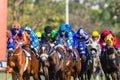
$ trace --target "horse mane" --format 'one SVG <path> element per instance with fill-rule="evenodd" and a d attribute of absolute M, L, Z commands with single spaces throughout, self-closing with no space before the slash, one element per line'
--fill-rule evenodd
<path fill-rule="evenodd" d="M 19 52 L 21 48 L 19 45 L 15 50 L 15 52 Z"/>

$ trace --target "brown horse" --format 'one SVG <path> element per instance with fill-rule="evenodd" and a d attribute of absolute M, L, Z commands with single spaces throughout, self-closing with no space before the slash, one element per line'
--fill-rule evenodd
<path fill-rule="evenodd" d="M 64 76 L 65 78 L 65 74 L 63 72 L 65 69 L 64 65 L 65 67 L 65 60 L 64 59 L 60 60 L 60 55 L 66 56 L 65 55 L 65 51 L 63 47 L 64 46 L 58 45 L 56 47 L 52 49 L 49 57 L 50 66 L 49 69 L 49 76 L 50 74 L 49 78 L 50 80 L 54 79 L 55 80 L 65 80 Z"/>
<path fill-rule="evenodd" d="M 50 58 L 50 66 L 51 66 L 49 70 L 50 70 L 51 73 L 53 70 L 53 74 L 55 74 L 55 76 L 53 76 L 55 80 L 57 79 L 58 80 L 71 80 L 71 76 L 73 75 L 74 79 L 77 79 L 79 74 L 81 70 L 81 61 L 76 48 L 75 50 L 74 48 L 74 51 L 77 55 L 77 60 L 76 60 L 73 58 L 71 50 L 67 50 L 66 48 L 61 45 L 57 45 L 56 48 L 57 49 L 55 49 L 51 52 L 50 56 L 49 60 Z M 65 58 L 61 61 L 59 56 L 60 52 L 64 57 Z"/>
<path fill-rule="evenodd" d="M 79 75 L 81 71 L 82 64 L 81 63 L 81 59 L 79 55 L 78 50 L 75 48 L 73 48 L 73 50 L 76 55 L 76 59 L 77 60 L 73 59 L 73 64 L 72 75 L 74 79 L 74 80 L 78 80 L 79 76 Z M 72 58 L 73 58 L 73 57 L 72 56 Z"/>
<path fill-rule="evenodd" d="M 51 48 L 49 44 L 47 43 L 43 43 L 42 45 L 41 43 L 40 53 L 40 57 L 42 61 L 41 68 L 43 71 L 41 71 L 45 77 L 45 80 L 49 80 L 49 71 L 48 73 L 49 62 L 48 57 L 49 57 L 48 53 L 49 55 Z"/>
<path fill-rule="evenodd" d="M 34 80 L 38 80 L 39 79 L 40 80 L 39 73 L 39 62 L 36 58 L 31 52 L 32 51 L 28 50 L 31 56 L 31 60 L 28 59 L 28 56 L 27 58 L 25 52 L 21 46 L 17 46 L 17 48 L 13 51 L 9 50 L 8 52 L 7 63 L 6 76 L 7 80 L 8 80 L 8 75 L 10 71 L 12 74 L 12 76 L 13 80 L 17 80 L 17 76 L 19 80 L 23 80 L 21 79 L 26 80 L 30 80 L 30 75 L 33 75 Z"/>

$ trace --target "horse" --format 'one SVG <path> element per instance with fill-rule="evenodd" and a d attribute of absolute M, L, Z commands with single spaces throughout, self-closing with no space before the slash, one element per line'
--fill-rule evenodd
<path fill-rule="evenodd" d="M 64 57 L 61 61 L 60 58 L 60 56 L 65 56 L 65 51 L 63 46 L 61 45 L 59 45 L 55 46 L 53 49 L 53 46 L 50 54 L 49 57 L 50 68 L 49 66 L 49 75 L 52 75 L 50 76 L 49 77 L 50 80 L 54 79 L 55 80 L 65 80 L 65 74 L 63 72 L 65 69 L 65 59 Z"/>
<path fill-rule="evenodd" d="M 112 76 L 112 80 L 119 80 L 120 79 L 117 73 L 120 72 L 120 66 L 119 68 L 120 62 L 120 56 L 116 55 L 117 54 L 116 50 L 113 45 L 114 45 L 113 41 L 114 42 L 113 36 L 111 34 L 109 35 L 105 38 L 106 46 L 106 50 L 103 54 L 102 52 L 101 62 L 103 70 L 105 74 L 106 80 L 110 80 L 109 74 L 110 75 Z"/>
<path fill-rule="evenodd" d="M 100 60 L 99 56 L 100 58 L 101 49 L 100 45 L 98 41 L 95 41 L 91 40 L 90 49 L 90 54 L 92 58 L 92 69 L 91 69 L 93 73 L 93 76 L 94 80 L 99 80 L 100 76 L 103 75 L 104 75 L 104 74 L 101 64 Z"/>
<path fill-rule="evenodd" d="M 76 55 L 76 59 L 77 60 L 73 59 L 73 64 L 72 75 L 74 79 L 74 80 L 78 80 L 79 79 L 79 75 L 81 71 L 82 64 L 81 63 L 81 59 L 79 55 L 78 50 L 75 48 L 73 48 L 74 53 L 76 53 L 77 57 Z M 73 58 L 73 57 L 72 56 L 72 58 Z"/>
<path fill-rule="evenodd" d="M 40 54 L 39 54 L 42 61 L 41 68 L 43 71 L 41 71 L 44 75 L 45 76 L 45 80 L 49 80 L 49 74 L 48 70 L 49 66 L 49 59 L 48 59 L 51 47 L 50 46 L 48 43 L 42 43 L 40 47 Z"/>
<path fill-rule="evenodd" d="M 81 71 L 79 75 L 80 79 L 82 80 L 86 79 L 85 80 L 87 79 L 90 80 L 91 73 L 90 75 L 91 72 L 89 71 L 91 67 L 90 65 L 92 64 L 89 64 L 88 66 L 89 54 L 87 48 L 83 47 L 85 46 L 85 43 L 81 41 L 80 41 L 78 45 L 78 49 L 79 55 L 81 59 L 81 63 L 82 67 L 81 65 Z M 84 52 L 85 53 L 80 53 L 80 52 Z M 81 49 L 81 47 L 82 47 L 82 48 Z"/>
<path fill-rule="evenodd" d="M 27 58 L 29 57 L 26 56 L 26 51 L 19 45 L 18 45 L 15 50 L 8 50 L 7 62 L 6 75 L 6 79 L 8 80 L 8 75 L 11 71 L 12 75 L 12 79 L 15 80 L 17 80 L 18 77 L 19 80 L 23 80 L 21 79 L 26 80 L 30 80 L 30 75 L 32 75 L 34 79 L 35 80 L 41 80 L 39 74 L 39 65 L 40 67 L 38 59 L 36 59 L 36 58 L 33 53 L 32 53 L 28 47 L 26 47 L 27 50 L 31 56 L 31 60 Z"/>

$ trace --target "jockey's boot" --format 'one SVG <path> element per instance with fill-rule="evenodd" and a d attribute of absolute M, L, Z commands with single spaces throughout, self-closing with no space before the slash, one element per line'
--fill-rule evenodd
<path fill-rule="evenodd" d="M 39 57 L 40 57 L 38 53 L 38 49 L 37 48 L 33 48 L 34 53 L 37 59 L 39 59 Z"/>
<path fill-rule="evenodd" d="M 25 53 L 29 60 L 31 60 L 31 56 L 29 52 L 28 54 L 28 50 L 27 52 L 25 49 L 23 49 Z"/>
<path fill-rule="evenodd" d="M 63 60 L 63 55 L 60 56 L 60 61 Z"/>
<path fill-rule="evenodd" d="M 60 60 L 63 60 L 64 56 L 63 58 L 62 52 L 58 49 L 55 49 L 59 52 L 58 53 Z"/>
<path fill-rule="evenodd" d="M 72 55 L 74 60 L 77 61 L 77 56 L 74 51 L 72 51 Z"/>
<path fill-rule="evenodd" d="M 40 69 L 40 73 L 43 73 L 43 69 L 42 64 L 41 62 Z"/>
<path fill-rule="evenodd" d="M 60 60 L 60 63 L 59 64 L 56 68 L 57 71 L 61 69 L 63 64 L 63 60 L 64 61 L 62 57 Z"/>

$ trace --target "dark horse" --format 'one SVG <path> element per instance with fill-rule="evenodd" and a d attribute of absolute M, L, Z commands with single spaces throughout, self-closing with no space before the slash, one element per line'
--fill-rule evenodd
<path fill-rule="evenodd" d="M 79 54 L 81 58 L 81 71 L 79 76 L 81 80 L 88 80 L 86 79 L 90 80 L 91 76 L 92 71 L 91 73 L 92 69 L 92 64 L 90 64 L 92 63 L 88 64 L 88 60 L 90 60 L 90 56 L 88 52 L 87 48 L 81 48 L 77 50 L 80 52 L 82 51 L 83 52 L 83 49 L 85 53 L 83 55 L 83 53 L 79 53 Z M 86 44 L 84 42 L 80 42 L 79 45 L 80 46 L 84 46 Z"/>
<path fill-rule="evenodd" d="M 117 70 L 117 69 L 115 57 L 116 55 L 114 51 L 114 48 L 108 48 L 106 52 L 104 54 L 103 52 L 103 57 L 101 57 L 101 62 L 103 70 L 105 74 L 106 80 L 110 80 L 109 75 L 109 73 L 112 77 L 112 80 L 117 80 L 117 72 L 116 74 Z"/>
<path fill-rule="evenodd" d="M 114 42 L 113 36 L 112 38 L 112 35 L 108 35 L 105 39 L 106 45 L 106 51 L 102 54 L 103 56 L 101 58 L 101 62 L 103 70 L 105 74 L 106 80 L 110 80 L 109 75 L 113 76 L 112 77 L 112 80 L 120 80 L 120 56 L 117 55 L 117 52 L 113 45 L 114 45 L 113 41 Z"/>
<path fill-rule="evenodd" d="M 21 79 L 26 80 L 30 80 L 30 75 L 33 75 L 34 80 L 40 80 L 39 73 L 39 62 L 30 50 L 28 50 L 28 51 L 31 56 L 31 60 L 29 60 L 25 53 L 25 52 L 21 46 L 17 46 L 17 47 L 14 51 L 8 50 L 7 65 L 6 72 L 6 76 L 7 80 L 8 80 L 8 75 L 10 71 L 12 74 L 12 78 L 13 80 L 17 80 L 17 77 L 19 80 L 23 80 Z"/>

